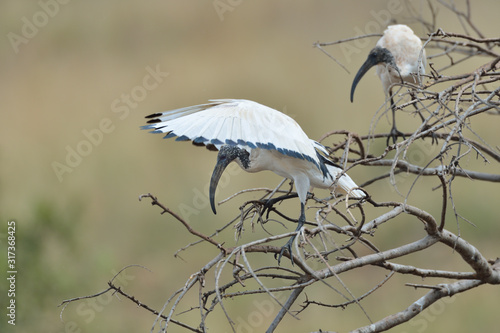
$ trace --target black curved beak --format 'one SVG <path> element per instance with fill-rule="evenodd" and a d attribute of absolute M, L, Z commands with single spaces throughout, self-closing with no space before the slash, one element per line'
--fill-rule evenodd
<path fill-rule="evenodd" d="M 375 60 L 375 58 L 368 56 L 368 57 L 358 71 L 353 81 L 351 89 L 350 98 L 351 103 L 353 102 L 353 98 L 355 89 L 357 85 L 361 79 L 366 73 L 366 72 L 374 66 L 378 64 Z"/>
<path fill-rule="evenodd" d="M 222 148 L 218 153 L 217 163 L 213 171 L 211 178 L 209 190 L 209 195 L 210 203 L 213 213 L 216 214 L 215 201 L 215 192 L 219 181 L 223 173 L 226 168 L 234 159 L 239 156 L 231 154 L 226 154 Z"/>
<path fill-rule="evenodd" d="M 384 48 L 378 47 L 372 49 L 369 54 L 366 60 L 360 68 L 357 73 L 353 81 L 351 88 L 350 99 L 352 103 L 355 89 L 357 85 L 361 79 L 366 73 L 370 69 L 374 66 L 381 63 L 385 63 L 396 68 L 397 69 L 394 58 L 390 51 Z"/>

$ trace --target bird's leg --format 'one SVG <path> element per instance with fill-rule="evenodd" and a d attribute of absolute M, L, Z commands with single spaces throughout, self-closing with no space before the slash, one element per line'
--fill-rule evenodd
<path fill-rule="evenodd" d="M 297 197 L 298 196 L 297 192 L 292 194 L 284 195 L 279 197 L 262 200 L 263 202 L 263 208 L 259 215 L 263 216 L 265 213 L 266 217 L 267 220 L 271 211 L 271 210 L 276 203 L 284 200 Z M 266 214 L 266 209 L 267 210 L 267 214 Z"/>
<path fill-rule="evenodd" d="M 392 115 L 392 117 L 393 121 L 391 130 L 388 137 L 387 138 L 386 144 L 388 147 L 389 143 L 391 137 L 392 139 L 394 144 L 396 143 L 398 135 L 399 136 L 403 137 L 404 140 L 406 138 L 405 137 L 403 133 L 397 130 L 396 123 L 396 119 L 395 115 L 396 109 L 392 95 L 392 91 L 390 91 L 390 96 L 391 94 L 390 100 Z"/>
<path fill-rule="evenodd" d="M 414 107 L 416 111 L 416 112 L 420 117 L 422 122 L 426 121 L 425 120 L 425 119 L 421 113 L 417 105 L 416 96 L 414 92 L 415 91 L 410 91 L 410 93 L 409 93 L 412 100 L 414 100 L 412 104 Z"/>
<path fill-rule="evenodd" d="M 263 216 L 265 213 L 266 214 L 266 218 L 267 220 L 269 217 L 269 215 L 273 207 L 276 203 L 284 200 L 298 197 L 298 193 L 291 193 L 275 198 L 269 198 L 271 199 L 262 200 L 263 204 L 263 208 L 259 215 Z M 308 199 L 313 198 L 314 194 L 308 191 L 307 196 Z M 266 209 L 267 211 L 267 215 L 266 213 Z"/>
<path fill-rule="evenodd" d="M 287 251 L 289 253 L 292 265 L 294 265 L 292 250 L 292 245 L 297 235 L 295 233 L 281 249 L 279 255 L 275 253 L 275 257 L 278 261 L 278 265 L 280 265 L 280 261 L 282 257 L 284 252 Z M 305 216 L 305 204 L 301 202 L 301 212 L 295 232 L 297 232 L 302 228 L 304 224 L 306 219 Z"/>
<path fill-rule="evenodd" d="M 410 94 L 411 99 L 416 101 L 412 103 L 415 108 L 416 112 L 417 112 L 421 119 L 422 123 L 425 123 L 425 119 L 423 115 L 421 114 L 420 110 L 417 105 L 416 96 L 414 92 L 412 91 Z M 431 145 L 435 143 L 438 144 L 438 140 L 436 135 L 433 131 L 431 134 Z M 426 123 L 423 127 L 423 131 L 425 131 L 429 129 L 431 127 L 427 124 Z M 422 139 L 424 138 L 423 136 Z"/>

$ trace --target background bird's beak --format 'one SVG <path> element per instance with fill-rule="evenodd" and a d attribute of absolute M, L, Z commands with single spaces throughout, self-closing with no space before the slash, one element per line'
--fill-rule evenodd
<path fill-rule="evenodd" d="M 226 155 L 219 153 L 216 166 L 214 168 L 210 183 L 209 191 L 209 195 L 211 207 L 214 214 L 216 214 L 215 203 L 215 193 L 217 186 L 222 174 L 227 166 L 234 160 L 237 156 L 232 157 L 232 158 Z"/>
<path fill-rule="evenodd" d="M 379 63 L 380 61 L 370 53 L 366 60 L 360 68 L 357 73 L 353 81 L 351 89 L 350 98 L 351 102 L 353 102 L 353 98 L 355 89 L 358 83 L 368 70 Z"/>

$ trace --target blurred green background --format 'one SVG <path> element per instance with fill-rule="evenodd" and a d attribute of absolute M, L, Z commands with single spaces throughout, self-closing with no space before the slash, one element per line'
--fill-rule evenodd
<path fill-rule="evenodd" d="M 0 211 L 2 252 L 6 240 L 7 220 L 17 221 L 17 326 L 6 325 L 4 309 L 0 323 L 1 332 L 149 332 L 155 317 L 126 300 L 105 296 L 68 305 L 60 321 L 61 300 L 100 292 L 116 272 L 130 264 L 146 265 L 151 271 L 131 267 L 119 284 L 141 301 L 158 310 L 173 292 L 183 286 L 187 277 L 216 255 L 215 249 L 205 246 L 182 253 L 183 260 L 173 258 L 175 251 L 195 239 L 169 216 L 159 216 L 159 209 L 137 199 L 140 194 L 151 192 L 177 213 L 191 207 L 190 224 L 206 234 L 235 216 L 243 198 L 220 207 L 215 217 L 204 201 L 197 201 L 207 185 L 216 158 L 216 154 L 139 130 L 147 114 L 202 103 L 212 98 L 242 98 L 254 100 L 284 112 L 296 119 L 312 139 L 330 130 L 345 129 L 363 134 L 368 132 L 372 116 L 385 99 L 374 71 L 359 84 L 355 103 L 351 104 L 348 97 L 352 77 L 377 39 L 347 57 L 339 46 L 326 49 L 349 69 L 350 75 L 312 45 L 317 41 L 326 42 L 384 29 L 377 19 L 392 1 L 217 1 L 63 1 L 47 0 L 29 2 L 7 0 L 0 3 L 0 21 L 3 37 L 0 43 L 0 100 L 2 104 L 0 140 Z M 486 286 L 435 305 L 416 320 L 393 330 L 400 332 L 498 332 L 499 287 Z M 497 185 L 461 179 L 456 182 L 455 197 L 460 213 L 477 224 L 476 229 L 460 220 L 461 233 L 489 258 L 499 256 L 499 234 Z M 278 332 L 332 329 L 343 331 L 369 323 L 358 308 L 330 311 L 311 307 L 302 313 L 299 321 L 287 316 Z M 408 306 L 421 292 L 403 286 L 404 278 L 390 281 L 397 293 L 376 293 L 363 304 L 373 321 Z M 251 187 L 274 186 L 282 179 L 270 173 L 250 174 L 241 172 L 217 193 L 220 200 L 239 190 Z M 498 0 L 473 2 L 473 19 L 487 37 L 498 37 Z M 438 183 L 433 178 L 424 189 L 416 189 L 409 202 L 433 213 L 439 212 L 441 194 L 423 192 Z M 467 269 L 450 249 L 440 246 L 432 250 L 433 267 Z M 257 308 L 252 298 L 229 300 L 233 317 L 248 323 Z M 438 26 L 447 31 L 462 32 L 457 18 L 438 4 Z M 497 127 L 486 119 L 473 122 L 481 136 L 498 146 Z M 402 200 L 386 181 L 367 189 L 379 200 Z M 426 33 L 404 6 L 389 18 L 411 25 L 419 36 Z M 367 275 L 351 274 L 343 280 L 369 287 L 354 290 L 360 294 L 373 286 L 372 272 L 366 268 Z M 383 236 L 389 240 L 406 232 L 409 225 L 421 232 L 419 224 L 402 222 L 384 230 Z M 349 173 L 360 184 L 382 170 L 355 168 Z M 263 332 L 277 310 L 277 306 L 260 322 L 246 327 L 246 331 Z M 213 332 L 230 331 L 220 311 L 210 322 Z M 415 119 L 406 115 L 397 118 L 402 130 L 414 129 Z M 262 234 L 259 226 L 254 234 L 248 226 L 243 240 L 255 239 Z M 219 239 L 229 246 L 236 245 L 231 230 Z M 386 132 L 391 125 L 383 118 L 375 132 Z M 411 5 L 425 14 L 426 2 L 411 1 Z M 0 299 L 5 310 L 6 282 L 2 280 Z M 450 214 L 448 228 L 458 233 L 455 222 Z M 469 168 L 484 168 L 471 156 Z M 419 144 L 423 153 L 433 149 L 424 141 Z M 412 183 L 400 177 L 403 191 Z M 6 255 L 3 251 L 0 261 L 4 273 Z M 474 63 L 465 63 L 464 68 L 474 69 Z M 376 144 L 374 153 L 384 148 Z M 84 152 L 76 157 L 72 151 Z"/>

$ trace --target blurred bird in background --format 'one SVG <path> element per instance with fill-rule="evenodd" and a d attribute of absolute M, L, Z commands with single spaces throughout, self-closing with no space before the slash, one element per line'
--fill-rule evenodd
<path fill-rule="evenodd" d="M 415 35 L 411 28 L 405 25 L 400 24 L 388 26 L 383 35 L 374 48 L 370 52 L 366 60 L 357 73 L 352 84 L 350 98 L 353 103 L 354 92 L 358 83 L 368 70 L 376 65 L 376 72 L 381 81 L 385 95 L 390 98 L 390 102 L 393 122 L 389 137 L 387 139 L 387 146 L 391 137 L 395 143 L 398 136 L 404 137 L 403 133 L 397 130 L 395 118 L 395 107 L 391 85 L 395 83 L 399 83 L 406 82 L 418 85 L 417 78 L 418 73 L 425 74 L 426 60 L 426 54 L 422 47 L 422 43 L 419 37 Z M 423 122 L 424 120 L 423 116 L 418 112 Z"/>

